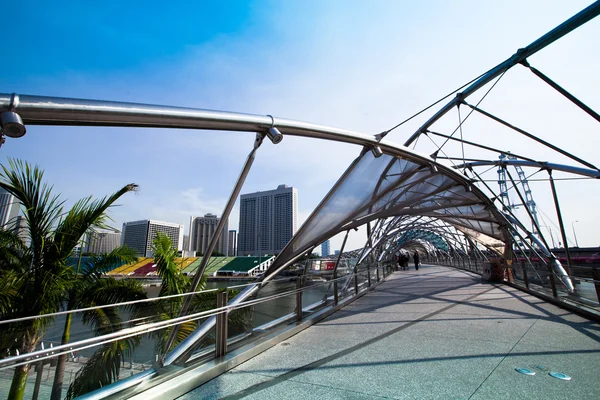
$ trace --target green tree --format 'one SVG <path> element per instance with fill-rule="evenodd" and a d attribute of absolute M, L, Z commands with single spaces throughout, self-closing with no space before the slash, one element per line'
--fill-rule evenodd
<path fill-rule="evenodd" d="M 107 219 L 105 211 L 124 194 L 137 189 L 137 185 L 131 184 L 125 186 L 113 194 L 95 201 L 90 197 L 80 200 L 67 212 L 62 211 L 64 203 L 58 196 L 52 193 L 52 187 L 43 182 L 43 170 L 22 161 L 10 159 L 7 166 L 1 164 L 0 177 L 0 187 L 14 196 L 18 202 L 22 204 L 26 223 L 29 246 L 23 253 L 20 262 L 1 261 L 2 274 L 14 278 L 14 274 L 20 274 L 8 289 L 1 289 L 7 293 L 2 295 L 11 302 L 4 304 L 1 317 L 8 319 L 53 313 L 59 310 L 65 295 L 74 285 L 74 271 L 66 262 L 84 233 L 92 227 L 106 228 Z M 32 352 L 53 318 L 45 317 L 22 322 L 2 331 L 3 341 L 11 338 L 16 341 L 14 345 L 22 354 Z M 23 399 L 27 377 L 31 364 L 16 367 L 9 393 L 9 399 Z M 20 252 L 18 241 L 13 247 L 2 253 Z M 11 299 L 10 290 L 17 290 L 18 294 Z"/>
<path fill-rule="evenodd" d="M 169 237 L 158 232 L 153 242 L 154 259 L 157 267 L 157 272 L 162 281 L 160 297 L 170 296 L 189 292 L 191 281 L 178 266 L 175 260 L 177 254 Z M 165 348 L 173 327 L 154 332 L 153 336 L 156 342 L 156 351 L 160 354 L 164 354 L 182 341 L 198 327 L 198 321 L 187 321 L 180 324 L 173 344 L 169 349 Z M 162 321 L 178 317 L 183 303 L 183 296 L 170 298 L 158 301 L 156 317 Z M 194 294 L 188 313 L 191 314 L 209 310 L 216 308 L 216 292 Z M 250 313 L 246 308 L 229 313 L 229 329 L 232 334 L 243 332 L 251 326 Z M 196 291 L 203 291 L 206 287 L 206 274 L 201 279 Z M 230 298 L 236 295 L 239 291 L 229 290 Z"/>
<path fill-rule="evenodd" d="M 86 308 L 98 305 L 98 300 L 106 297 L 104 292 L 98 295 L 98 290 L 103 290 L 113 295 L 111 300 L 116 303 L 146 298 L 146 294 L 142 287 L 136 283 L 132 289 L 129 281 L 120 281 L 110 278 L 103 278 L 104 274 L 120 265 L 137 261 L 136 251 L 123 245 L 104 255 L 93 255 L 87 259 L 83 265 L 78 265 L 74 284 L 66 293 L 64 304 L 65 310 L 74 310 L 78 308 Z M 58 400 L 62 398 L 62 390 L 67 354 L 62 354 L 58 359 L 55 371 L 51 400 Z M 66 315 L 61 344 L 69 343 L 71 331 L 72 318 L 74 314 L 70 313 Z M 92 385 L 92 382 L 105 382 L 101 379 L 90 379 L 88 385 Z M 86 376 L 78 374 L 77 378 L 83 380 Z M 99 325 L 94 327 L 95 331 L 100 329 Z M 123 288 L 128 290 L 121 290 Z"/>
<path fill-rule="evenodd" d="M 191 281 L 189 277 L 183 274 L 175 261 L 177 253 L 169 237 L 159 232 L 154 239 L 152 248 L 157 269 L 157 273 L 160 277 L 162 282 L 159 297 L 171 296 L 186 293 L 191 285 Z M 156 305 L 156 318 L 161 321 L 167 320 L 178 317 L 183 303 L 183 296 L 159 300 Z M 167 351 L 166 346 L 168 339 L 173 327 L 169 327 L 163 330 L 155 331 L 152 335 L 155 340 L 155 346 L 156 350 L 159 354 L 163 354 Z M 174 345 L 180 342 L 187 337 L 196 327 L 196 321 L 188 321 L 180 324 Z M 202 290 L 206 284 L 204 278 L 197 289 Z"/>
<path fill-rule="evenodd" d="M 131 338 L 121 339 L 102 345 L 90 358 L 83 368 L 78 371 L 67 392 L 68 399 L 88 393 L 118 380 L 121 366 L 124 360 L 128 359 L 141 340 L 140 335 Z M 110 278 L 96 279 L 84 287 L 80 293 L 80 298 L 85 300 L 80 305 L 90 307 L 113 304 L 126 301 L 146 299 L 147 295 L 140 283 L 134 280 L 118 280 Z M 143 313 L 141 305 L 133 304 L 123 308 L 113 307 L 98 309 L 98 308 L 83 312 L 82 320 L 84 324 L 92 326 L 96 337 L 116 332 L 126 327 L 128 323 L 123 322 L 124 315 L 129 320 L 136 321 Z"/>

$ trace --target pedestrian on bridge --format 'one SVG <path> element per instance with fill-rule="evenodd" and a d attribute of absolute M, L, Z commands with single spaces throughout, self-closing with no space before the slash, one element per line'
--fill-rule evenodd
<path fill-rule="evenodd" d="M 419 268 L 419 264 L 420 260 L 419 259 L 419 255 L 417 251 L 414 252 L 413 258 L 415 266 L 415 270 L 418 270 Z"/>

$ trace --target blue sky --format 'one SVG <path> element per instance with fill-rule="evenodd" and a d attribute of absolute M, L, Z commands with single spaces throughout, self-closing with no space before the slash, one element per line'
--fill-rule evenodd
<path fill-rule="evenodd" d="M 113 100 L 236 111 L 304 120 L 374 134 L 393 125 L 496 64 L 588 5 L 590 1 L 517 1 L 495 2 L 467 1 L 268 1 L 134 2 L 22 1 L 5 4 L 3 60 L 0 70 L 0 92 Z M 102 196 L 131 181 L 140 184 L 140 193 L 125 197 L 111 213 L 118 229 L 124 221 L 149 218 L 188 224 L 190 215 L 220 214 L 254 138 L 252 134 L 149 129 L 94 128 L 29 126 L 26 137 L 8 140 L 0 151 L 0 163 L 11 157 L 24 159 L 45 168 L 47 180 L 71 202 L 86 195 Z M 279 145 L 263 144 L 243 192 L 270 190 L 283 183 L 299 188 L 300 219 L 304 220 L 360 150 L 353 146 L 288 137 Z M 544 137 L 597 164 L 598 128 L 560 103 L 545 103 L 551 96 L 534 80 L 520 71 L 510 72 L 489 104 L 502 116 L 509 115 L 526 125 L 531 114 L 541 117 Z M 543 70 L 598 111 L 598 64 L 597 39 L 600 35 L 600 21 L 593 21 L 533 58 Z M 578 238 L 581 245 L 600 245 L 595 229 L 600 220 L 593 201 L 582 202 L 578 193 L 600 194 L 596 184 L 560 183 L 566 223 L 577 220 Z M 409 124 L 388 136 L 401 144 L 415 127 Z M 557 121 L 549 121 L 546 115 L 561 118 L 569 130 L 556 130 Z M 551 216 L 551 203 L 540 196 L 538 204 Z M 230 228 L 237 229 L 238 207 L 231 216 Z M 360 247 L 359 237 L 351 238 L 349 246 Z M 532 182 L 534 196 L 545 188 Z M 340 238 L 332 240 L 332 250 L 339 247 Z"/>

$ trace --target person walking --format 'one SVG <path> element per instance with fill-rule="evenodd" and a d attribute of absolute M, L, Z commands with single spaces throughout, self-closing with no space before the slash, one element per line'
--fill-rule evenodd
<path fill-rule="evenodd" d="M 418 270 L 419 268 L 419 255 L 417 251 L 414 252 L 413 258 L 415 266 L 415 270 Z"/>

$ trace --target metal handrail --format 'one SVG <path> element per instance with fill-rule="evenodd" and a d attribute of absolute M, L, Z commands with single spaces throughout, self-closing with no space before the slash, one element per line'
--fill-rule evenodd
<path fill-rule="evenodd" d="M 57 312 L 40 315 L 30 316 L 4 320 L 0 320 L 0 325 L 26 321 L 40 318 L 50 318 L 63 315 L 72 314 L 100 309 L 125 306 L 150 302 L 154 302 L 162 300 L 195 295 L 214 292 L 220 290 L 218 287 L 213 289 L 210 289 L 193 292 L 189 292 L 152 298 L 143 299 L 103 305 L 72 310 L 68 310 Z M 230 286 L 226 289 L 233 289 L 255 285 L 256 285 L 256 282 L 251 282 L 246 284 Z M 285 278 L 280 279 L 272 280 L 268 283 L 289 280 Z"/>
<path fill-rule="evenodd" d="M 336 279 L 305 287 L 292 289 L 288 291 L 260 298 L 229 305 L 176 318 L 122 329 L 116 332 L 61 345 L 46 349 L 42 349 L 31 352 L 5 358 L 0 360 L 0 370 L 27 364 L 31 362 L 36 362 L 72 352 L 94 347 L 104 344 L 152 332 L 183 323 L 200 319 L 213 317 L 223 312 L 229 313 L 234 310 L 256 305 L 292 295 L 321 286 L 327 285 L 331 282 L 348 278 L 353 276 L 353 274 L 348 274 Z M 102 307 L 94 307 L 97 309 Z"/>

